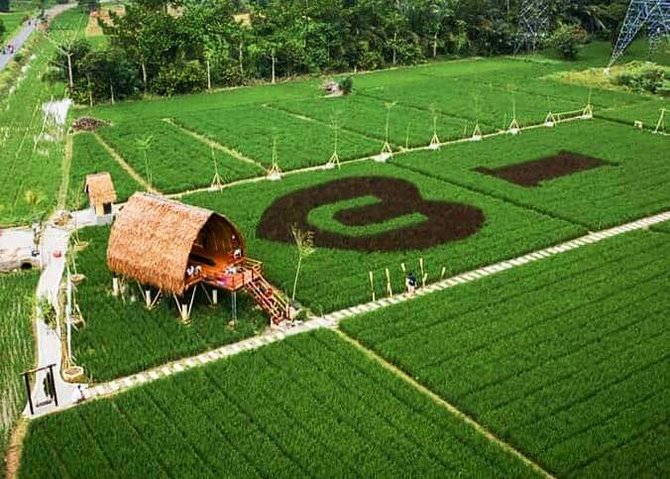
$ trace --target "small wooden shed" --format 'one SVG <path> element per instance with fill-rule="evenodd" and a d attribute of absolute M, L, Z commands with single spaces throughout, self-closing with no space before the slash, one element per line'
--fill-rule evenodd
<path fill-rule="evenodd" d="M 111 176 L 108 172 L 103 172 L 99 173 L 86 175 L 85 190 L 88 196 L 90 206 L 94 209 L 96 216 L 103 216 L 112 214 L 113 205 L 116 201 L 117 197 Z"/>

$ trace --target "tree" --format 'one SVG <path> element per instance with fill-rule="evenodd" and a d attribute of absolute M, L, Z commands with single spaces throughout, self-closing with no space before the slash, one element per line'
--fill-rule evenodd
<path fill-rule="evenodd" d="M 292 294 L 292 301 L 295 301 L 296 292 L 299 274 L 300 274 L 303 260 L 315 252 L 316 250 L 314 246 L 314 235 L 312 232 L 300 230 L 296 225 L 291 225 L 291 232 L 295 242 L 297 250 L 297 259 L 296 272 L 293 285 Z"/>
<path fill-rule="evenodd" d="M 555 48 L 561 57 L 567 60 L 575 60 L 577 57 L 579 46 L 584 36 L 584 32 L 579 25 L 571 25 L 561 24 L 551 37 L 549 42 L 552 47 Z"/>
<path fill-rule="evenodd" d="M 4 38 L 4 36 L 6 32 L 6 28 L 1 18 L 0 19 L 0 41 L 1 43 Z"/>
<path fill-rule="evenodd" d="M 9 12 L 10 10 L 10 0 L 0 0 L 0 12 Z"/>
<path fill-rule="evenodd" d="M 82 61 L 90 52 L 92 48 L 89 42 L 84 39 L 80 39 L 73 42 L 64 44 L 56 45 L 57 51 L 56 57 L 50 63 L 52 67 L 56 69 L 55 80 L 67 81 L 71 92 L 75 89 L 75 79 L 80 79 L 80 65 Z"/>
<path fill-rule="evenodd" d="M 103 51 L 92 50 L 82 61 L 80 66 L 82 78 L 76 86 L 78 92 L 87 94 L 92 98 L 99 101 L 109 99 L 112 104 L 117 100 L 135 95 L 140 90 L 136 70 L 129 61 L 124 51 L 118 48 L 111 48 Z"/>
<path fill-rule="evenodd" d="M 77 3 L 80 9 L 90 12 L 92 12 L 98 9 L 99 7 L 100 1 L 98 0 L 77 0 Z"/>

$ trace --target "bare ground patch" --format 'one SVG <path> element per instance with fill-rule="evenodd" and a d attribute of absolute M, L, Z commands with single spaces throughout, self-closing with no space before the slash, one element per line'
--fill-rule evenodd
<path fill-rule="evenodd" d="M 499 178 L 524 187 L 536 187 L 542 182 L 584 171 L 612 164 L 604 160 L 566 151 L 561 151 L 554 155 L 543 158 L 492 169 L 484 167 L 476 167 L 474 171 Z"/>
<path fill-rule="evenodd" d="M 405 180 L 387 177 L 351 177 L 337 180 L 295 191 L 276 200 L 264 213 L 257 230 L 258 237 L 270 240 L 293 243 L 290 225 L 297 225 L 300 229 L 314 231 L 315 245 L 319 247 L 356 250 L 369 252 L 425 249 L 465 238 L 475 233 L 483 226 L 485 219 L 484 213 L 476 207 L 464 204 L 424 199 L 415 185 Z M 379 199 L 378 203 L 339 211 L 333 217 L 345 226 L 361 226 L 381 223 L 397 217 L 419 212 L 426 217 L 425 221 L 405 227 L 366 236 L 351 236 L 344 233 L 323 230 L 309 223 L 308 218 L 309 212 L 315 208 L 365 196 L 373 196 Z"/>

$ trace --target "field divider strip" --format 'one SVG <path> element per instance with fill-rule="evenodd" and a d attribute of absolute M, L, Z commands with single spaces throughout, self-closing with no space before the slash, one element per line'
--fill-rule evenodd
<path fill-rule="evenodd" d="M 134 180 L 148 191 L 161 194 L 159 193 L 161 192 L 154 188 L 138 173 L 133 168 L 117 151 L 104 141 L 104 139 L 96 132 L 92 132 L 93 135 L 99 143 L 105 150 Z"/>
<path fill-rule="evenodd" d="M 307 115 L 302 113 L 297 113 L 285 107 L 267 104 L 263 104 L 262 107 L 291 117 L 303 121 L 319 124 L 331 128 L 333 126 L 324 121 Z M 378 142 L 383 145 L 385 139 L 382 137 L 373 137 L 353 129 L 339 125 L 340 130 L 360 137 L 369 141 Z M 401 148 L 401 146 L 390 142 L 391 145 L 399 149 Z"/>
<path fill-rule="evenodd" d="M 439 406 L 445 409 L 451 414 L 464 422 L 489 441 L 494 443 L 506 452 L 520 460 L 525 464 L 546 478 L 551 479 L 556 479 L 553 475 L 540 465 L 526 456 L 513 446 L 498 437 L 474 419 L 440 396 L 411 377 L 401 369 L 389 362 L 342 331 L 337 328 L 336 334 L 343 340 L 354 347 L 372 361 L 378 364 L 383 368 L 402 380 L 414 389 L 426 396 Z"/>
<path fill-rule="evenodd" d="M 73 156 L 73 134 L 65 133 L 65 142 L 63 159 L 61 171 L 62 177 L 61 183 L 59 188 L 57 204 L 57 208 L 61 210 L 65 210 L 70 184 L 70 175 Z"/>
<path fill-rule="evenodd" d="M 266 176 L 243 179 L 217 186 L 202 187 L 169 194 L 165 197 L 176 199 L 180 199 L 185 196 L 206 192 L 217 192 L 235 186 L 267 180 Z M 284 171 L 281 176 L 286 176 L 329 169 L 328 164 L 324 164 Z M 428 145 L 408 148 L 400 147 L 399 151 L 393 151 L 392 157 L 425 151 L 434 151 L 435 147 Z M 339 167 L 371 160 L 379 161 L 380 153 L 341 161 Z M 472 137 L 467 137 L 451 140 L 439 143 L 439 148 L 457 144 L 474 142 Z M 508 130 L 498 130 L 498 131 L 482 135 L 481 140 L 509 134 Z M 546 128 L 545 122 L 521 127 L 518 131 L 523 131 Z M 477 191 L 467 186 L 458 184 L 443 178 L 432 177 L 443 182 L 448 182 L 485 195 L 493 197 L 490 193 Z M 580 120 L 591 119 L 577 116 L 557 120 L 556 124 Z M 167 119 L 164 120 L 187 133 L 189 130 Z M 207 144 L 211 140 L 194 132 L 190 132 Z M 407 167 L 394 163 L 395 167 L 410 169 Z M 558 218 L 576 225 L 574 221 Z M 429 176 L 426 172 L 416 171 L 425 176 Z M 508 202 L 512 202 L 506 198 L 496 198 Z M 213 142 L 224 149 L 223 145 Z M 516 206 L 530 208 L 520 204 Z M 547 214 L 539 209 L 540 213 Z"/>
<path fill-rule="evenodd" d="M 200 142 L 210 147 L 226 153 L 237 160 L 253 165 L 265 171 L 268 168 L 258 161 L 246 156 L 234 149 L 221 144 L 216 141 L 211 139 L 206 136 L 196 132 L 191 129 L 177 123 L 171 118 L 163 118 L 162 121 L 172 126 L 183 133 Z"/>
<path fill-rule="evenodd" d="M 587 235 L 514 258 L 508 259 L 432 283 L 417 290 L 415 294 L 404 293 L 353 306 L 318 317 L 313 317 L 304 323 L 291 324 L 287 323 L 271 329 L 259 336 L 255 336 L 189 357 L 151 368 L 128 376 L 89 386 L 82 391 L 85 400 L 107 397 L 144 384 L 187 370 L 199 367 L 210 362 L 233 356 L 242 352 L 254 350 L 266 345 L 281 341 L 288 337 L 319 329 L 330 329 L 337 330 L 340 322 L 355 316 L 411 300 L 446 289 L 467 283 L 536 261 L 541 261 L 548 258 L 636 230 L 648 230 L 651 226 L 670 220 L 670 210 L 651 216 L 642 218 L 619 226 L 596 232 L 591 232 Z M 58 409 L 52 409 L 43 414 L 49 414 L 74 407 L 81 403 L 64 401 Z"/>

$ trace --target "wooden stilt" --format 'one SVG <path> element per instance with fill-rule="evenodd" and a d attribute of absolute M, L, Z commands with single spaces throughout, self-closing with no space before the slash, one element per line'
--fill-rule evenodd
<path fill-rule="evenodd" d="M 375 301 L 376 299 L 374 284 L 374 280 L 373 273 L 372 271 L 369 271 L 369 278 L 372 296 L 372 301 Z"/>
<path fill-rule="evenodd" d="M 115 298 L 116 297 L 119 295 L 119 281 L 117 277 L 116 276 L 112 278 L 112 294 Z"/>
<path fill-rule="evenodd" d="M 392 288 L 390 277 L 390 273 L 388 268 L 385 268 L 386 277 L 387 281 L 387 291 L 389 298 L 392 298 L 393 297 L 393 293 Z"/>

